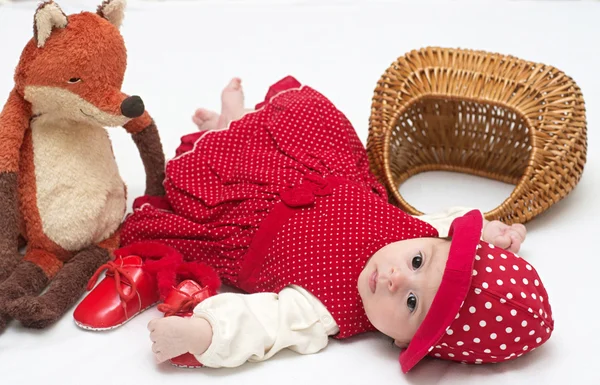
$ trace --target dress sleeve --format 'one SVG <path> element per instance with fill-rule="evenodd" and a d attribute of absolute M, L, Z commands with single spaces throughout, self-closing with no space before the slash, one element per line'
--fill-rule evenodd
<path fill-rule="evenodd" d="M 438 232 L 440 238 L 448 237 L 448 233 L 453 220 L 464 215 L 470 211 L 475 210 L 472 208 L 455 206 L 439 212 L 417 216 L 413 216 L 429 224 L 435 228 Z"/>
<path fill-rule="evenodd" d="M 213 335 L 211 346 L 201 355 L 195 355 L 196 359 L 205 366 L 214 368 L 239 366 L 247 362 L 257 362 L 267 360 L 280 351 L 286 348 L 301 354 L 310 354 L 318 352 L 327 346 L 329 336 L 337 333 L 339 329 L 326 309 L 315 297 L 300 287 L 292 285 L 277 293 L 264 293 L 248 294 L 224 293 L 208 298 L 195 307 L 194 316 L 206 319 L 212 325 Z"/>

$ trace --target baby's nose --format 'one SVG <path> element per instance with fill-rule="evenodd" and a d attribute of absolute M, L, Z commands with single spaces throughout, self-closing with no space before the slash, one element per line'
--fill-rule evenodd
<path fill-rule="evenodd" d="M 395 292 L 401 288 L 406 284 L 406 277 L 404 273 L 399 269 L 395 268 L 393 268 L 391 272 L 388 284 L 389 289 L 391 292 Z"/>

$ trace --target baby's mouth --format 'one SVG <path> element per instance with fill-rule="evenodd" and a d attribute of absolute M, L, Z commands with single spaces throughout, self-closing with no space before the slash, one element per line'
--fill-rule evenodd
<path fill-rule="evenodd" d="M 377 268 L 371 275 L 369 278 L 369 286 L 373 294 L 375 293 L 377 284 L 378 273 Z"/>

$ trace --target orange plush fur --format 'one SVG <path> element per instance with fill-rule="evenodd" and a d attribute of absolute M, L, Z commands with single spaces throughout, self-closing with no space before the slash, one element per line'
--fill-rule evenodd
<path fill-rule="evenodd" d="M 34 17 L 34 36 L 24 48 L 15 73 L 15 85 L 0 115 L 0 331 L 12 317 L 28 327 L 43 328 L 59 319 L 83 294 L 87 281 L 98 267 L 111 258 L 118 243 L 119 227 L 126 209 L 126 187 L 119 174 L 105 126 L 123 126 L 132 136 L 141 156 L 146 173 L 146 195 L 164 195 L 163 185 L 165 160 L 157 129 L 139 97 L 131 97 L 121 92 L 127 60 L 125 44 L 119 31 L 125 5 L 125 0 L 105 0 L 95 13 L 87 12 L 66 16 L 55 2 L 49 1 L 39 5 Z M 19 235 L 28 241 L 24 257 L 18 251 Z M 47 286 L 47 290 L 43 295 L 37 296 Z"/>

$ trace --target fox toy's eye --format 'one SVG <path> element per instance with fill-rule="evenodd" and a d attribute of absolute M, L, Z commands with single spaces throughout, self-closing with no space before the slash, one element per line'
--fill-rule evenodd
<path fill-rule="evenodd" d="M 73 84 L 77 83 L 81 81 L 81 78 L 70 78 L 68 81 L 69 84 Z"/>

